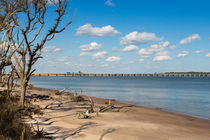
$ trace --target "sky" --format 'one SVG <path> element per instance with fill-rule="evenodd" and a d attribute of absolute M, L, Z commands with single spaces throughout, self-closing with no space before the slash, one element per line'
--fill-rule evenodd
<path fill-rule="evenodd" d="M 208 0 L 122 0 L 70 0 L 70 4 L 72 8 L 69 14 L 62 20 L 63 24 L 72 19 L 73 15 L 76 13 L 73 23 L 63 32 L 59 34 L 51 41 L 46 43 L 45 47 L 42 54 L 43 58 L 39 60 L 35 67 L 37 68 L 37 73 L 57 73 L 76 72 L 80 71 L 86 73 L 138 73 L 183 72 L 193 71 L 206 72 L 210 72 L 210 1 Z M 53 21 L 54 16 L 52 7 L 50 5 L 47 18 L 49 21 Z"/>

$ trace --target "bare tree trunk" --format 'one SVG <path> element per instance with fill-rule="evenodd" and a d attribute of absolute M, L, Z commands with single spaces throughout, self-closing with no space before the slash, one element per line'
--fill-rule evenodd
<path fill-rule="evenodd" d="M 21 81 L 23 82 L 20 82 L 21 89 L 20 98 L 20 103 L 19 101 L 20 105 L 24 106 L 25 98 L 26 93 L 27 83 L 26 81 Z"/>
<path fill-rule="evenodd" d="M 4 86 L 3 85 L 3 76 L 2 69 L 0 69 L 0 87 Z"/>

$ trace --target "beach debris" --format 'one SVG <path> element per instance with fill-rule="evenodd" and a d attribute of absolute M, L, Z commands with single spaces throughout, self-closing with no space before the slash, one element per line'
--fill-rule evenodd
<path fill-rule="evenodd" d="M 53 109 L 61 107 L 63 104 L 62 102 L 58 103 L 51 103 L 45 106 L 44 109 Z"/>
<path fill-rule="evenodd" d="M 80 95 L 78 95 L 74 94 L 74 96 L 70 99 L 74 102 L 80 102 L 85 101 L 84 97 L 83 97 Z"/>
<path fill-rule="evenodd" d="M 108 99 L 108 101 L 105 101 L 105 104 L 111 105 L 112 103 L 112 101 L 117 101 L 114 99 Z"/>
<path fill-rule="evenodd" d="M 25 96 L 30 99 L 34 99 L 45 100 L 50 99 L 50 96 L 48 95 L 43 95 L 33 94 L 29 96 Z"/>
<path fill-rule="evenodd" d="M 59 90 L 55 89 L 55 94 L 57 95 L 61 95 L 64 91 L 68 89 L 69 88 L 64 88 L 63 90 Z"/>
<path fill-rule="evenodd" d="M 89 114 L 88 110 L 85 112 L 79 112 L 78 115 L 78 119 L 90 119 L 91 117 Z"/>
<path fill-rule="evenodd" d="M 35 138 L 44 139 L 52 139 L 53 137 L 49 135 L 55 134 L 53 133 L 47 133 L 46 130 L 45 132 L 43 128 L 40 129 L 38 121 L 37 121 L 36 125 L 37 124 L 36 126 L 38 127 L 36 129 L 33 127 L 35 135 L 34 136 Z"/>
<path fill-rule="evenodd" d="M 92 99 L 88 96 L 90 103 L 90 108 L 88 110 L 89 113 L 94 113 L 94 103 Z"/>
<path fill-rule="evenodd" d="M 133 107 L 134 105 L 121 106 L 117 107 L 113 105 L 115 104 L 111 104 L 109 105 L 108 105 L 104 107 L 105 106 L 100 106 L 99 108 L 99 112 L 109 112 L 107 111 L 114 112 L 120 112 L 121 109 L 127 107 Z"/>
<path fill-rule="evenodd" d="M 27 87 L 28 91 L 29 90 L 34 88 L 34 85 L 31 83 L 29 83 Z"/>
<path fill-rule="evenodd" d="M 43 111 L 42 113 L 41 109 L 39 105 L 35 105 L 29 104 L 30 105 L 26 105 L 26 106 L 22 108 L 20 107 L 18 110 L 21 114 L 27 116 L 31 117 L 32 114 L 43 115 Z"/>

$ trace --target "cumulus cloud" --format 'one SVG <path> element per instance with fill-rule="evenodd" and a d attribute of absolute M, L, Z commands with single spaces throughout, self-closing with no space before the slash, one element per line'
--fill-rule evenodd
<path fill-rule="evenodd" d="M 111 6 L 115 6 L 115 4 L 111 1 L 113 0 L 106 0 L 105 5 Z"/>
<path fill-rule="evenodd" d="M 138 51 L 138 53 L 139 55 L 148 57 L 148 56 L 158 52 L 164 51 L 164 49 L 170 45 L 170 42 L 166 41 L 167 42 L 161 42 L 158 44 L 153 44 L 149 47 L 151 48 L 143 48 Z"/>
<path fill-rule="evenodd" d="M 105 26 L 101 27 L 94 27 L 90 24 L 86 24 L 82 26 L 77 29 L 76 35 L 79 36 L 93 36 L 97 37 L 110 36 L 114 36 L 122 33 L 120 33 L 120 32 L 115 29 L 115 28 L 110 25 Z"/>
<path fill-rule="evenodd" d="M 173 50 L 177 48 L 177 46 L 175 45 L 173 45 L 169 47 L 172 51 Z"/>
<path fill-rule="evenodd" d="M 149 55 L 153 54 L 153 50 L 149 48 L 143 48 L 139 50 L 138 53 L 140 55 Z"/>
<path fill-rule="evenodd" d="M 140 44 L 145 44 L 150 42 L 162 40 L 164 38 L 160 38 L 156 37 L 157 36 L 153 33 L 149 33 L 145 32 L 141 33 L 134 31 L 136 32 L 132 32 L 127 35 L 126 36 L 121 38 L 120 44 L 124 45 L 131 44 L 139 45 Z"/>
<path fill-rule="evenodd" d="M 176 56 L 178 57 L 184 57 L 190 54 L 189 53 L 188 51 L 183 51 Z"/>
<path fill-rule="evenodd" d="M 160 51 L 162 52 L 158 52 L 154 55 L 159 56 L 164 56 L 169 54 L 169 52 L 167 51 Z"/>
<path fill-rule="evenodd" d="M 155 57 L 154 56 L 153 61 L 158 61 L 171 60 L 172 59 L 171 56 L 167 55 L 170 53 L 167 51 L 159 51 L 161 52 L 156 52 Z"/>
<path fill-rule="evenodd" d="M 82 52 L 81 51 L 80 56 L 90 56 L 94 59 L 98 60 L 102 58 L 109 53 L 105 51 L 101 51 L 101 52 L 92 53 L 88 52 Z"/>
<path fill-rule="evenodd" d="M 164 42 L 162 42 L 158 44 L 155 44 L 151 45 L 151 48 L 156 49 L 168 47 L 170 44 L 170 42 L 168 41 Z"/>
<path fill-rule="evenodd" d="M 43 51 L 46 55 L 46 57 L 52 57 L 54 54 L 59 52 L 62 51 L 61 48 L 60 48 L 56 46 L 46 46 L 43 50 Z"/>
<path fill-rule="evenodd" d="M 196 50 L 198 51 L 194 51 L 194 53 L 199 54 L 204 52 L 206 50 Z"/>
<path fill-rule="evenodd" d="M 172 58 L 170 56 L 166 55 L 158 55 L 154 57 L 153 61 L 158 61 L 171 60 Z"/>
<path fill-rule="evenodd" d="M 209 57 L 210 57 L 210 53 L 209 53 L 204 56 Z"/>
<path fill-rule="evenodd" d="M 116 56 L 113 56 L 109 57 L 105 60 L 108 62 L 115 62 L 120 60 L 121 58 Z"/>
<path fill-rule="evenodd" d="M 190 36 L 189 36 L 186 38 L 180 41 L 180 43 L 181 45 L 190 43 L 195 40 L 201 40 L 201 36 L 200 38 L 199 34 L 194 34 Z"/>
<path fill-rule="evenodd" d="M 108 52 L 104 51 L 100 51 L 102 52 L 99 52 L 92 54 L 92 57 L 95 59 L 103 58 L 104 56 L 108 54 Z"/>
<path fill-rule="evenodd" d="M 44 52 L 49 53 L 58 52 L 62 51 L 60 50 L 62 49 L 56 46 L 48 46 L 44 48 L 43 51 Z"/>
<path fill-rule="evenodd" d="M 130 46 L 126 46 L 122 51 L 126 52 L 131 51 L 135 51 L 139 49 L 136 45 L 128 45 Z"/>
<path fill-rule="evenodd" d="M 102 44 L 99 44 L 95 42 L 91 42 L 90 44 L 87 44 L 80 46 L 80 49 L 83 51 L 91 51 L 98 50 L 102 48 Z"/>
<path fill-rule="evenodd" d="M 93 54 L 88 52 L 83 52 L 79 54 L 81 55 L 79 56 L 91 56 Z"/>

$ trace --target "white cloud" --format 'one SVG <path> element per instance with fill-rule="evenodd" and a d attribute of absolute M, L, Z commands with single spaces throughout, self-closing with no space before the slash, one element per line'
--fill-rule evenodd
<path fill-rule="evenodd" d="M 184 51 L 183 51 L 176 56 L 178 57 L 184 57 L 190 54 L 188 53 L 190 52 Z"/>
<path fill-rule="evenodd" d="M 127 35 L 126 36 L 121 38 L 120 44 L 124 45 L 129 44 L 134 44 L 136 45 L 141 44 L 145 44 L 150 42 L 162 40 L 164 38 L 160 38 L 156 37 L 157 36 L 153 33 L 149 33 L 145 32 L 141 33 L 134 31 L 136 32 L 132 32 Z"/>
<path fill-rule="evenodd" d="M 90 24 L 86 24 L 82 26 L 77 29 L 76 35 L 81 36 L 94 36 L 98 37 L 109 36 L 114 36 L 122 33 L 118 32 L 120 31 L 115 30 L 115 28 L 110 25 L 104 26 L 100 28 L 101 27 L 92 27 L 92 25 Z"/>
<path fill-rule="evenodd" d="M 210 53 L 209 53 L 204 56 L 209 57 L 210 57 Z"/>
<path fill-rule="evenodd" d="M 172 51 L 173 50 L 177 48 L 177 46 L 175 45 L 173 45 L 169 47 Z"/>
<path fill-rule="evenodd" d="M 91 56 L 93 54 L 88 52 L 83 52 L 79 54 L 81 55 L 79 56 Z"/>
<path fill-rule="evenodd" d="M 168 51 L 160 51 L 162 52 L 158 52 L 154 55 L 159 56 L 164 56 L 169 54 Z"/>
<path fill-rule="evenodd" d="M 153 53 L 152 49 L 148 48 L 142 48 L 144 49 L 140 49 L 138 52 L 139 55 L 149 55 L 153 54 Z"/>
<path fill-rule="evenodd" d="M 105 51 L 101 51 L 101 52 L 92 53 L 88 52 L 82 52 L 81 51 L 80 56 L 90 56 L 94 59 L 98 61 L 101 59 L 99 58 L 102 58 L 109 53 Z"/>
<path fill-rule="evenodd" d="M 59 48 L 56 46 L 48 46 L 44 48 L 43 51 L 44 52 L 48 53 L 59 52 L 61 51 L 61 48 Z"/>
<path fill-rule="evenodd" d="M 120 60 L 121 58 L 116 56 L 113 56 L 109 57 L 105 60 L 108 62 L 115 62 Z"/>
<path fill-rule="evenodd" d="M 156 52 L 155 57 L 154 56 L 153 61 L 158 61 L 171 60 L 172 59 L 171 56 L 167 55 L 169 54 L 169 52 L 164 50 L 162 51 Z M 169 46 L 169 45 L 170 44 L 166 45 Z"/>
<path fill-rule="evenodd" d="M 56 52 L 60 52 L 62 50 L 59 48 L 55 48 L 54 52 L 55 51 Z"/>
<path fill-rule="evenodd" d="M 126 46 L 122 51 L 128 52 L 129 51 L 135 51 L 139 49 L 136 45 L 128 45 L 130 46 Z"/>
<path fill-rule="evenodd" d="M 169 47 L 170 43 L 171 42 L 165 41 L 167 42 L 161 42 L 158 44 L 153 44 L 149 47 L 151 48 L 144 48 L 139 50 L 138 54 L 142 56 L 146 56 L 149 57 L 147 56 L 154 54 L 152 53 L 163 52 L 166 47 Z"/>
<path fill-rule="evenodd" d="M 115 6 L 115 4 L 111 1 L 113 0 L 106 0 L 105 5 L 111 6 Z"/>
<path fill-rule="evenodd" d="M 199 54 L 204 52 L 206 50 L 196 50 L 198 51 L 194 51 L 194 53 Z"/>
<path fill-rule="evenodd" d="M 94 59 L 97 59 L 102 58 L 109 53 L 105 51 L 101 51 L 103 52 L 98 52 L 92 55 Z"/>
<path fill-rule="evenodd" d="M 154 61 L 158 61 L 171 60 L 172 58 L 170 56 L 166 55 L 159 55 L 161 56 L 157 55 L 159 56 L 155 56 L 153 60 Z"/>
<path fill-rule="evenodd" d="M 201 40 L 201 36 L 200 38 L 199 34 L 194 34 L 190 36 L 189 36 L 186 38 L 180 41 L 180 43 L 181 45 L 190 43 L 195 40 Z"/>
<path fill-rule="evenodd" d="M 170 42 L 168 41 L 164 42 L 162 42 L 158 44 L 155 44 L 151 45 L 151 48 L 156 49 L 168 47 L 170 44 Z"/>
<path fill-rule="evenodd" d="M 80 46 L 80 49 L 83 51 L 91 51 L 98 50 L 102 48 L 102 44 L 99 44 L 95 42 L 91 42 L 90 44 L 87 44 Z"/>

